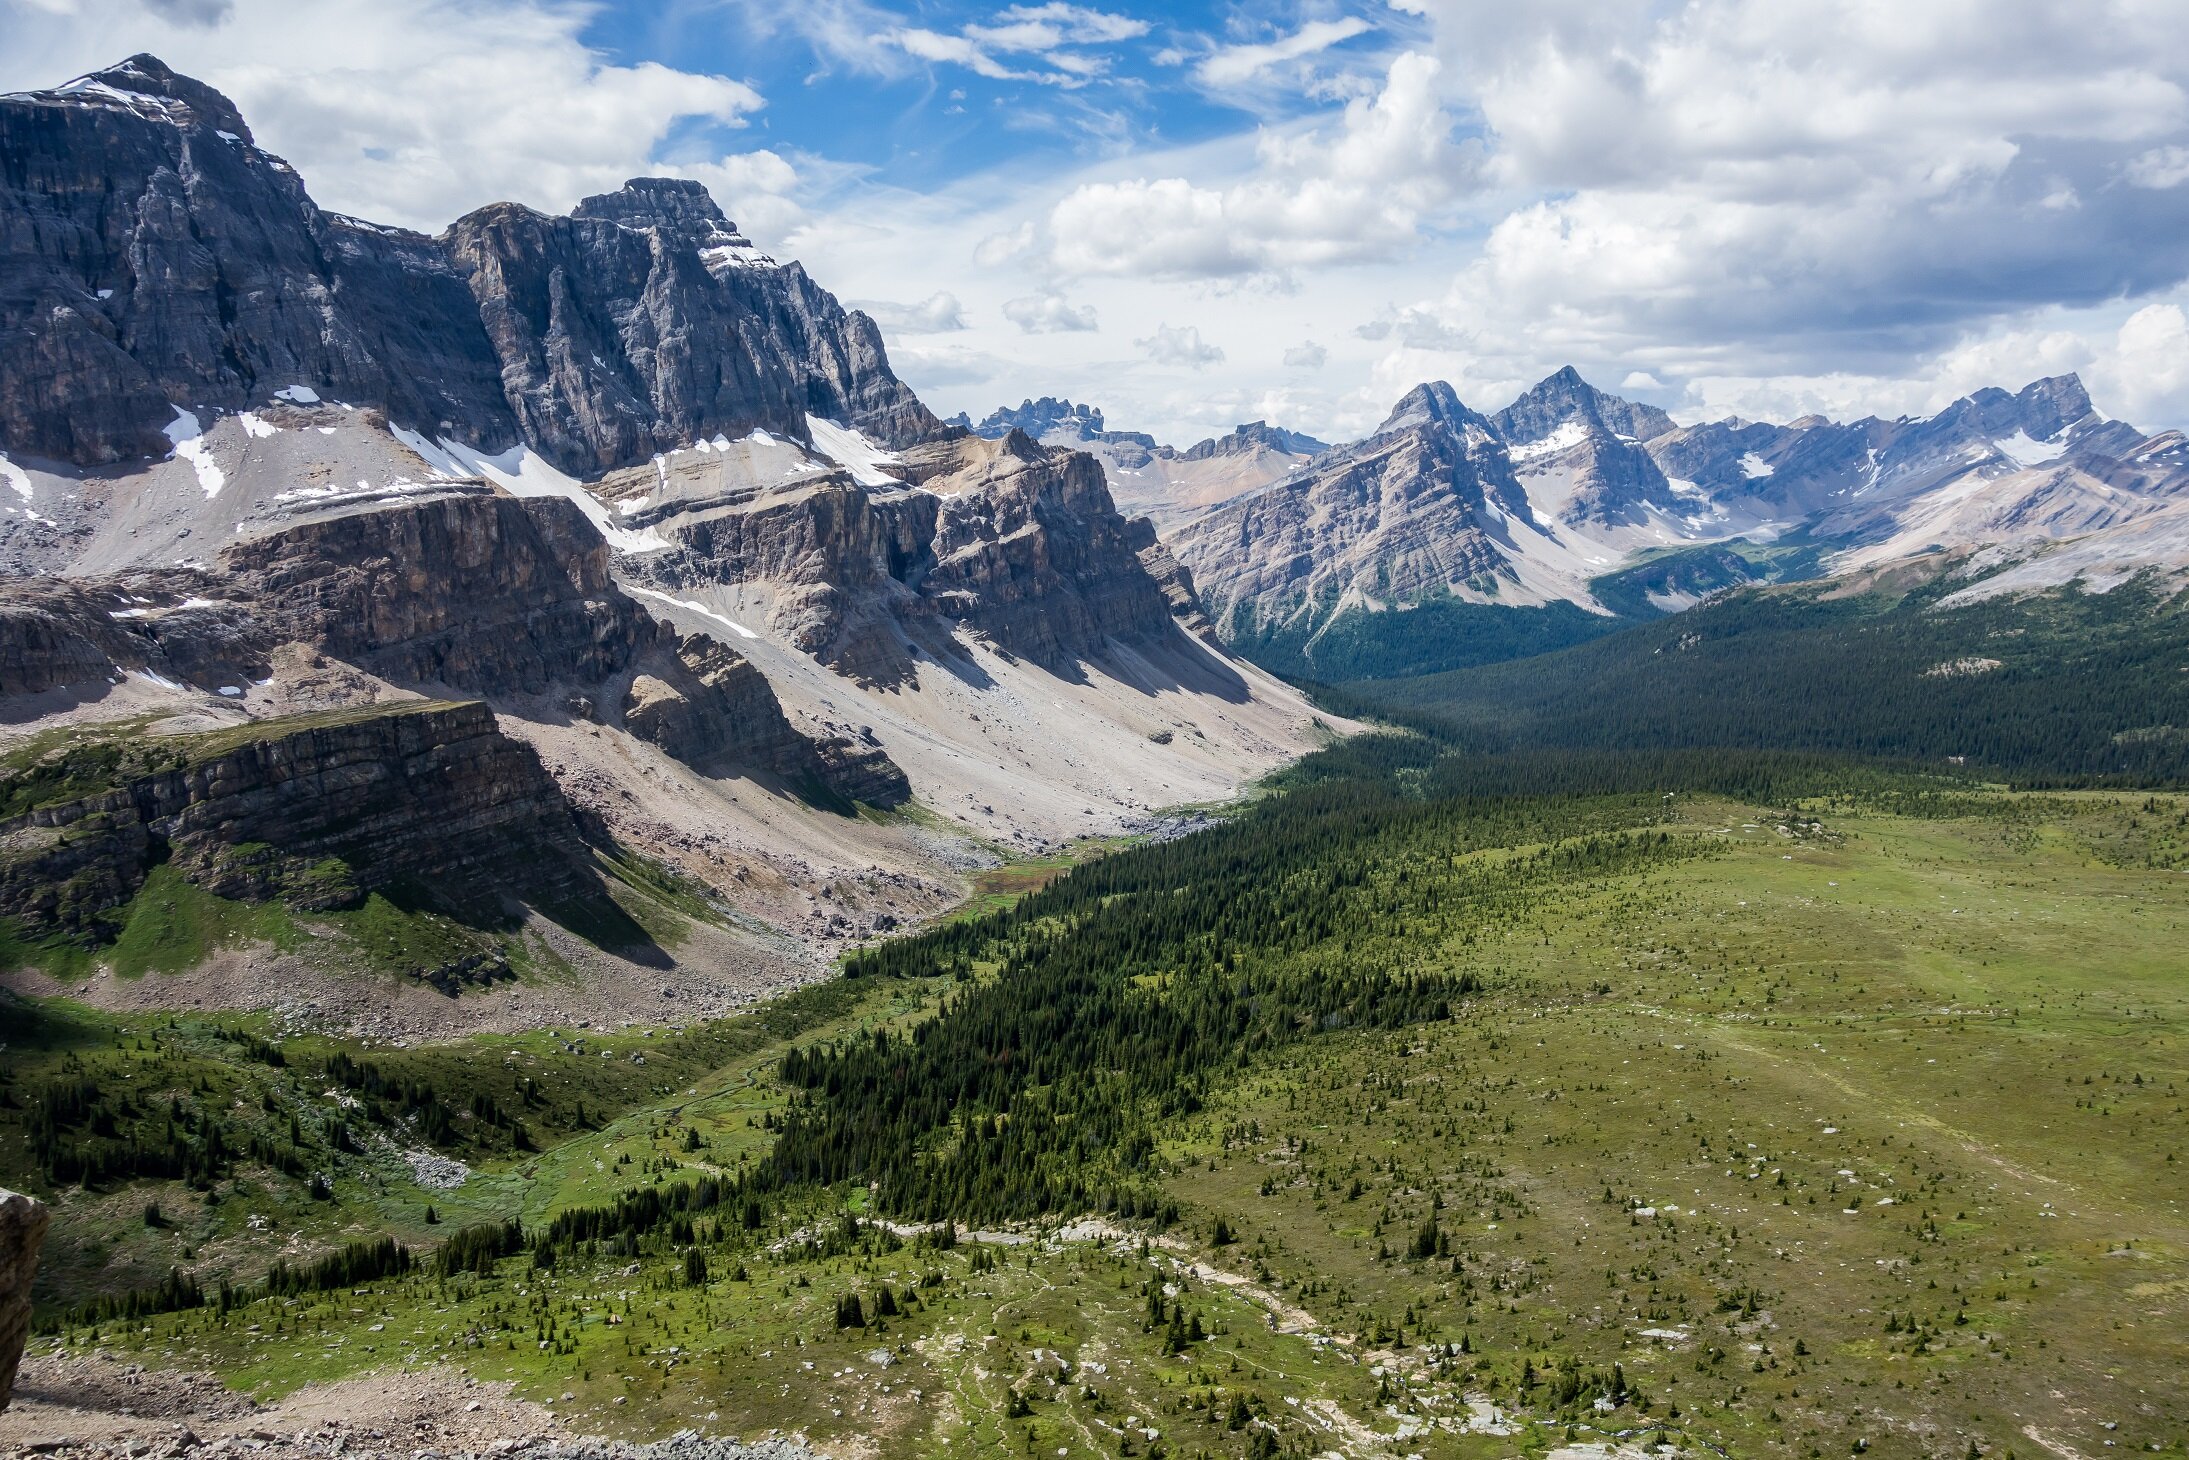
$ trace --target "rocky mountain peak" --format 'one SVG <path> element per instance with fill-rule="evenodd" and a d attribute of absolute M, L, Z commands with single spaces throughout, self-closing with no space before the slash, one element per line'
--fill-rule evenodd
<path fill-rule="evenodd" d="M 1570 364 L 1542 380 L 1493 418 L 1499 432 L 1509 443 L 1522 444 L 1541 440 L 1561 428 L 1578 422 L 1638 441 L 1648 440 L 1675 429 L 1675 423 L 1661 409 L 1608 394 L 1590 385 Z"/>
<path fill-rule="evenodd" d="M 1329 444 L 1308 435 L 1273 426 L 1262 420 L 1240 424 L 1224 436 L 1207 439 L 1178 454 L 1182 460 L 1199 460 L 1250 454 L 1257 450 L 1267 450 L 1288 455 L 1316 455 L 1329 449 Z"/>
<path fill-rule="evenodd" d="M 1378 436 L 1424 426 L 1441 426 L 1456 432 L 1463 432 L 1469 423 L 1488 431 L 1489 422 L 1464 404 L 1448 382 L 1432 381 L 1417 386 L 1400 399 L 1374 434 Z"/>
<path fill-rule="evenodd" d="M 2014 398 L 2015 405 L 2022 418 L 2023 426 L 2032 436 L 2051 436 L 2061 427 L 2071 425 L 2093 414 L 2094 407 L 2078 375 L 2072 373 L 2040 379 L 2025 386 Z"/>
<path fill-rule="evenodd" d="M 1017 408 L 999 407 L 972 428 L 976 434 L 992 439 L 1000 439 L 1012 429 L 1022 430 L 1037 439 L 1051 432 L 1062 430 L 1086 439 L 1098 436 L 1106 430 L 1103 412 L 1098 408 L 1061 398 L 1045 396 L 1038 399 L 1027 399 Z"/>
<path fill-rule="evenodd" d="M 599 219 L 639 228 L 656 228 L 675 233 L 701 236 L 735 233 L 735 225 L 727 219 L 705 185 L 695 180 L 663 177 L 642 177 L 628 180 L 620 190 L 583 198 L 570 212 L 574 219 Z"/>
<path fill-rule="evenodd" d="M 71 81 L 45 95 L 80 100 L 114 100 L 127 106 L 134 97 L 149 100 L 172 123 L 215 130 L 249 145 L 254 139 L 236 104 L 215 88 L 177 72 L 150 53 L 140 53 L 112 66 Z"/>
<path fill-rule="evenodd" d="M 146 55 L 51 91 L 0 97 L 0 149 L 11 162 L 0 193 L 0 273 L 11 286 L 0 296 L 0 451 L 88 466 L 168 453 L 165 429 L 181 409 L 198 422 L 260 406 L 292 387 L 385 412 L 391 423 L 495 453 L 520 442 L 565 473 L 592 477 L 722 433 L 802 437 L 808 414 L 836 420 L 896 445 L 924 438 L 940 425 L 890 369 L 879 330 L 789 264 L 780 266 L 738 233 L 700 183 L 640 177 L 557 218 L 509 203 L 479 208 L 433 239 L 323 213 L 288 166 L 248 145 L 249 129 L 228 99 Z"/>

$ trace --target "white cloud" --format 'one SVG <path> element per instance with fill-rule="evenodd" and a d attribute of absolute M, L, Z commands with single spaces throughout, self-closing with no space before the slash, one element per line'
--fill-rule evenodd
<path fill-rule="evenodd" d="M 1663 13 L 1645 5 L 1493 7 L 1475 0 L 1406 0 L 1433 20 L 1460 87 L 1476 104 L 1494 142 L 1486 176 L 1520 195 L 1434 310 L 1493 341 L 1556 338 L 1598 358 L 1674 349 L 1678 373 L 1786 378 L 1907 362 L 2035 307 L 2088 305 L 2169 286 L 2189 272 L 2189 193 L 2118 187 L 2117 179 L 2164 184 L 2189 121 L 2189 53 L 2179 42 L 2178 11 L 2155 0 L 2112 0 L 2086 12 L 2023 1 L 2000 3 L 1954 0 L 1888 10 L 1860 0 L 1793 8 L 1763 0 L 1714 0 Z"/>
<path fill-rule="evenodd" d="M 67 14 L 11 14 L 9 41 L 0 55 L 0 86 L 41 87 L 111 63 L 130 50 L 151 50 L 180 71 L 210 82 L 236 100 L 261 144 L 293 162 L 322 206 L 377 221 L 436 231 L 466 211 L 502 199 L 560 212 L 587 194 L 613 189 L 635 174 L 675 172 L 716 180 L 762 180 L 786 192 L 796 183 L 789 167 L 771 153 L 741 159 L 726 148 L 683 164 L 664 163 L 656 154 L 680 128 L 737 128 L 763 99 L 743 81 L 652 64 L 610 65 L 581 41 L 587 11 L 542 0 L 514 0 L 491 7 L 441 0 L 234 0 L 224 8 L 191 2 L 150 11 L 133 0 L 80 0 Z M 722 199 L 735 214 L 745 199 Z"/>
<path fill-rule="evenodd" d="M 2108 350 L 2103 350 L 2090 370 L 2090 386 L 2100 399 L 2132 421 L 2189 426 L 2189 316 L 2179 302 L 2144 305 L 2121 324 Z"/>
<path fill-rule="evenodd" d="M 1333 21 L 1310 21 L 1294 33 L 1269 42 L 1231 45 L 1215 50 L 1196 66 L 1195 75 L 1205 86 L 1230 88 L 1250 80 L 1271 67 L 1325 51 L 1332 46 L 1371 30 L 1370 24 L 1356 16 Z"/>
<path fill-rule="evenodd" d="M 1645 370 L 1636 370 L 1628 373 L 1620 382 L 1620 389 L 1633 390 L 1657 391 L 1664 389 L 1664 384 L 1651 373 Z"/>
<path fill-rule="evenodd" d="M 1055 204 L 1046 222 L 1049 260 L 1064 274 L 1178 278 L 1234 276 L 1382 257 L 1411 244 L 1424 221 L 1453 200 L 1468 181 L 1469 156 L 1451 137 L 1452 121 L 1438 96 L 1436 59 L 1409 52 L 1395 59 L 1378 94 L 1349 102 L 1335 131 L 1265 132 L 1258 141 L 1254 173 L 1228 185 L 1210 188 L 1176 177 L 1084 184 Z"/>
<path fill-rule="evenodd" d="M 1098 328 L 1095 310 L 1091 307 L 1074 307 L 1060 293 L 1044 292 L 1039 294 L 1012 298 L 1003 304 L 1001 312 L 1025 334 L 1035 334 L 1094 331 Z"/>
<path fill-rule="evenodd" d="M 1193 326 L 1173 327 L 1166 324 L 1158 327 L 1151 337 L 1134 340 L 1135 346 L 1145 352 L 1155 363 L 1198 369 L 1221 363 L 1226 359 L 1224 350 L 1203 340 L 1198 328 Z"/>
<path fill-rule="evenodd" d="M 968 327 L 963 316 L 962 306 L 956 295 L 947 291 L 939 291 L 916 303 L 864 300 L 853 301 L 854 306 L 863 310 L 891 333 L 930 334 L 962 331 Z"/>
<path fill-rule="evenodd" d="M 1109 70 L 1110 57 L 1095 49 L 1146 34 L 1149 24 L 1134 18 L 1069 3 L 1012 6 L 999 14 L 993 23 L 968 25 L 951 34 L 920 27 L 891 27 L 886 33 L 887 41 L 919 60 L 961 66 L 991 80 L 1037 82 L 1067 88 L 1080 86 Z M 1021 58 L 1016 64 L 1004 60 L 1005 55 Z"/>
<path fill-rule="evenodd" d="M 1283 363 L 1288 368 L 1320 370 L 1328 360 L 1329 352 L 1326 347 L 1312 340 L 1307 340 L 1284 350 Z"/>
<path fill-rule="evenodd" d="M 2189 181 L 2189 146 L 2167 146 L 2152 149 L 2133 158 L 2125 169 L 2126 177 L 2137 186 L 2152 189 L 2169 189 Z"/>

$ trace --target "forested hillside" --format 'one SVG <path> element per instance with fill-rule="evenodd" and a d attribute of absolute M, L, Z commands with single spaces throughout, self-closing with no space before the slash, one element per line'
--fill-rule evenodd
<path fill-rule="evenodd" d="M 1937 769 L 1960 768 L 2029 785 L 2178 783 L 2189 769 L 2189 596 L 2143 581 L 2100 594 L 2072 590 L 1942 608 L 1943 582 L 1901 593 L 1802 583 L 1734 592 L 1684 613 L 1538 658 L 1401 681 L 1350 684 L 1328 696 L 1334 708 L 1421 724 L 1472 748 L 1747 748 L 1837 753 Z"/>

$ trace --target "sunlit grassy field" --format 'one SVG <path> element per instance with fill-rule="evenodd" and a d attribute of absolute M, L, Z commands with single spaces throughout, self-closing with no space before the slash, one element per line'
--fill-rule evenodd
<path fill-rule="evenodd" d="M 2100 794 L 1978 798 L 1950 820 L 1890 816 L 1848 800 L 1771 809 L 1696 798 L 1668 807 L 1671 851 L 1636 870 L 1567 879 L 1519 910 L 1407 924 L 1399 891 L 1456 869 L 1378 865 L 1394 919 L 1377 936 L 1483 984 L 1449 1019 L 1387 1031 L 1333 1030 L 1257 1055 L 1161 1132 L 1163 1182 L 1182 1214 L 1171 1227 L 1062 1221 L 943 1239 L 879 1221 L 863 1188 L 808 1193 L 764 1214 L 718 1209 L 672 1241 L 601 1242 L 542 1271 L 521 1253 L 487 1274 L 436 1275 L 429 1249 L 461 1224 L 518 1216 L 528 1225 L 620 1192 L 747 1169 L 790 1099 L 773 1072 L 785 1047 L 923 1019 L 951 980 L 842 980 L 725 1026 L 602 1035 L 570 1031 L 364 1056 L 523 1113 L 531 1151 L 474 1128 L 445 1145 L 471 1167 L 460 1187 L 426 1185 L 396 1140 L 362 1139 L 322 1202 L 247 1164 L 208 1195 L 172 1181 L 61 1195 L 50 1298 L 140 1283 L 179 1263 L 206 1283 L 390 1231 L 419 1253 L 419 1270 L 351 1289 L 63 1328 L 41 1340 L 214 1370 L 260 1394 L 384 1366 L 455 1362 L 607 1432 L 797 1430 L 883 1454 L 1532 1454 L 1613 1437 L 1737 1455 L 2080 1456 L 2189 1447 L 2189 1121 L 2189 799 Z M 318 1072 L 333 1045 L 293 1044 L 281 1069 L 234 1058 L 210 1020 L 116 1022 L 54 1004 L 5 1053 L 17 1098 L 70 1059 L 129 1063 L 277 1122 L 332 1106 Z M 1336 965 L 1353 954 L 1337 942 L 1299 956 Z"/>

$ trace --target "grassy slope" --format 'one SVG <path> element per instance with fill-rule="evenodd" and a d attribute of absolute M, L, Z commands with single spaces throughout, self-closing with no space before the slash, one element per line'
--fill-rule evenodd
<path fill-rule="evenodd" d="M 1727 804 L 1685 806 L 1681 832 L 1726 848 L 1570 888 L 1529 914 L 1443 935 L 1436 958 L 1483 972 L 1491 990 L 1447 1024 L 1326 1036 L 1267 1055 L 1168 1132 L 1184 1226 L 1143 1256 L 1134 1239 L 885 1251 L 803 1257 L 774 1245 L 782 1230 L 827 1222 L 826 1209 L 789 1213 L 752 1242 L 705 1230 L 711 1281 L 688 1289 L 675 1257 L 601 1254 L 540 1275 L 513 1259 L 491 1280 L 412 1278 L 356 1293 L 161 1318 L 101 1338 L 160 1361 L 209 1363 L 259 1391 L 398 1362 L 451 1358 L 606 1427 L 638 1432 L 797 1426 L 823 1437 L 885 1433 L 890 1453 L 1152 1453 L 1147 1427 L 1174 1453 L 1249 1453 L 1262 1433 L 1290 1448 L 1371 1449 L 1378 1433 L 1421 1455 L 1540 1454 L 1575 1425 L 1671 1431 L 1743 1454 L 1949 1455 L 2041 1447 L 2181 1446 L 2189 1396 L 2179 1358 L 2189 1327 L 2189 1225 L 2180 1207 L 2185 1140 L 2189 802 L 2090 795 L 2027 798 L 2014 813 L 1932 822 L 1819 809 L 1820 830 Z M 669 1090 L 628 1089 L 628 1113 L 541 1156 L 492 1162 L 443 1211 L 527 1216 L 668 1176 L 665 1165 L 726 1169 L 761 1149 L 781 1098 L 765 1069 L 801 1021 L 787 1021 Z M 1651 1404 L 1600 1415 L 1519 1380 L 1618 1362 Z M 865 983 L 825 1014 L 827 1030 L 914 1017 L 933 985 Z M 835 1330 L 836 1295 L 916 1282 L 937 1279 L 885 1332 Z M 1152 1272 L 1217 1336 L 1186 1357 L 1166 1356 L 1141 1288 Z M 1542 1421 L 1514 1437 L 1464 1432 L 1469 1393 Z M 534 1035 L 507 1052 L 546 1070 L 671 1070 L 574 1057 Z M 1430 1210 L 1460 1262 L 1397 1258 Z M 353 1212 L 364 1230 L 425 1196 L 394 1183 Z M 107 1198 L 109 1230 L 126 1229 L 143 1194 Z M 1206 1248 L 1219 1216 L 1242 1240 Z"/>

